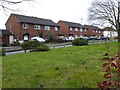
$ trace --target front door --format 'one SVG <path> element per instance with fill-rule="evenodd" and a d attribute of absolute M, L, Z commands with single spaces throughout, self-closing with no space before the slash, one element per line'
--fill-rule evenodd
<path fill-rule="evenodd" d="M 24 40 L 28 40 L 29 39 L 28 35 L 24 35 Z"/>

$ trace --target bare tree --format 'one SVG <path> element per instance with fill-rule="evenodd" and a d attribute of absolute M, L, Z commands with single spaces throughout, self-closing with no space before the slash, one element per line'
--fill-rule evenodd
<path fill-rule="evenodd" d="M 18 4 L 29 1 L 34 1 L 32 0 L 0 0 L 0 8 L 1 6 L 3 10 L 6 11 L 16 11 L 16 9 L 9 7 L 12 6 L 13 6 L 17 4 Z M 10 5 L 11 6 L 9 6 L 9 5 Z"/>
<path fill-rule="evenodd" d="M 119 0 L 95 0 L 94 2 L 93 0 L 91 7 L 89 9 L 89 21 L 92 21 L 100 25 L 104 25 L 104 24 L 108 23 L 114 27 L 117 32 L 118 30 L 118 42 L 120 43 L 120 2 Z M 120 54 L 120 49 L 119 49 L 119 56 Z M 120 48 L 120 46 L 120 44 L 119 45 Z"/>

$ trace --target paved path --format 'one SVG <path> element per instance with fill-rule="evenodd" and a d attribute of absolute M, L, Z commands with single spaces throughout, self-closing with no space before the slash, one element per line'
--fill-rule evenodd
<path fill-rule="evenodd" d="M 10 52 L 6 52 L 6 55 L 12 55 L 20 53 L 25 53 L 23 49 L 22 51 L 18 51 Z M 66 46 L 62 46 L 50 47 L 50 49 L 60 48 L 65 47 L 74 46 L 72 45 L 64 45 Z M 28 52 L 29 52 L 29 50 L 25 51 Z"/>
<path fill-rule="evenodd" d="M 20 46 L 15 46 L 13 47 L 6 47 L 6 51 L 8 51 L 6 54 L 7 55 L 11 55 L 20 53 L 24 53 L 24 51 L 23 49 L 22 51 Z M 66 42 L 68 43 L 64 43 L 52 44 L 47 44 L 47 46 L 50 46 L 50 49 L 58 48 L 65 47 L 73 46 L 71 42 Z M 98 42 L 89 42 L 89 44 L 93 44 L 100 43 L 111 42 L 109 41 L 101 41 L 103 42 L 100 41 Z M 13 50 L 15 51 L 13 52 L 8 52 L 12 50 Z M 29 52 L 29 50 L 26 51 Z M 113 41 L 112 40 L 112 42 L 113 42 Z M 18 51 L 19 50 L 21 51 Z"/>
<path fill-rule="evenodd" d="M 9 47 L 4 47 L 6 51 L 6 52 L 17 51 L 21 50 L 21 47 L 19 46 L 13 46 Z M 51 44 L 46 44 L 47 46 L 52 47 L 56 46 L 56 47 L 60 46 L 69 45 L 73 44 L 70 42 L 65 42 L 67 43 L 63 43 Z"/>

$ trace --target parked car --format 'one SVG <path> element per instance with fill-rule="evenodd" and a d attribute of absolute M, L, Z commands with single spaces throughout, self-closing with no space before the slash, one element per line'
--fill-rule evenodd
<path fill-rule="evenodd" d="M 63 41 L 68 42 L 69 41 L 69 37 L 65 37 L 64 36 Z"/>
<path fill-rule="evenodd" d="M 97 40 L 101 40 L 101 38 L 99 37 L 97 38 L 95 39 Z"/>
<path fill-rule="evenodd" d="M 89 40 L 98 39 L 95 37 L 89 37 Z"/>
<path fill-rule="evenodd" d="M 89 40 L 89 38 L 87 37 L 81 37 L 84 39 Z"/>
<path fill-rule="evenodd" d="M 109 37 L 104 37 L 100 38 L 103 40 L 107 40 L 108 39 L 109 41 Z"/>
<path fill-rule="evenodd" d="M 75 38 L 71 36 L 67 39 L 69 39 L 69 41 L 73 41 Z"/>
<path fill-rule="evenodd" d="M 36 40 L 40 42 L 44 42 L 46 41 L 42 38 L 38 37 L 34 37 L 30 39 L 32 40 Z"/>

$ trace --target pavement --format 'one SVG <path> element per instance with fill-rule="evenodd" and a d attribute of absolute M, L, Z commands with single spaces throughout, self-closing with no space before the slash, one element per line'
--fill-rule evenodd
<path fill-rule="evenodd" d="M 4 47 L 6 51 L 6 55 L 11 55 L 19 53 L 24 53 L 24 49 L 23 51 L 20 46 L 13 46 L 9 47 Z M 49 49 L 61 48 L 62 47 L 66 47 L 73 46 L 71 42 L 65 42 L 67 43 L 63 43 L 49 44 L 45 44 L 51 48 Z M 89 42 L 89 44 L 102 43 L 109 42 L 111 41 L 101 41 L 103 42 L 99 41 L 100 42 L 96 41 L 98 42 Z M 27 52 L 30 52 L 28 49 Z M 113 42 L 113 41 L 112 40 L 112 42 Z"/>
<path fill-rule="evenodd" d="M 48 46 L 52 48 L 56 48 L 61 47 L 68 45 L 71 45 L 73 43 L 69 42 L 65 42 L 67 43 L 62 43 L 50 44 L 45 44 Z M 5 48 L 5 51 L 8 52 L 21 51 L 23 49 L 19 46 L 12 46 L 8 47 L 2 47 Z"/>

